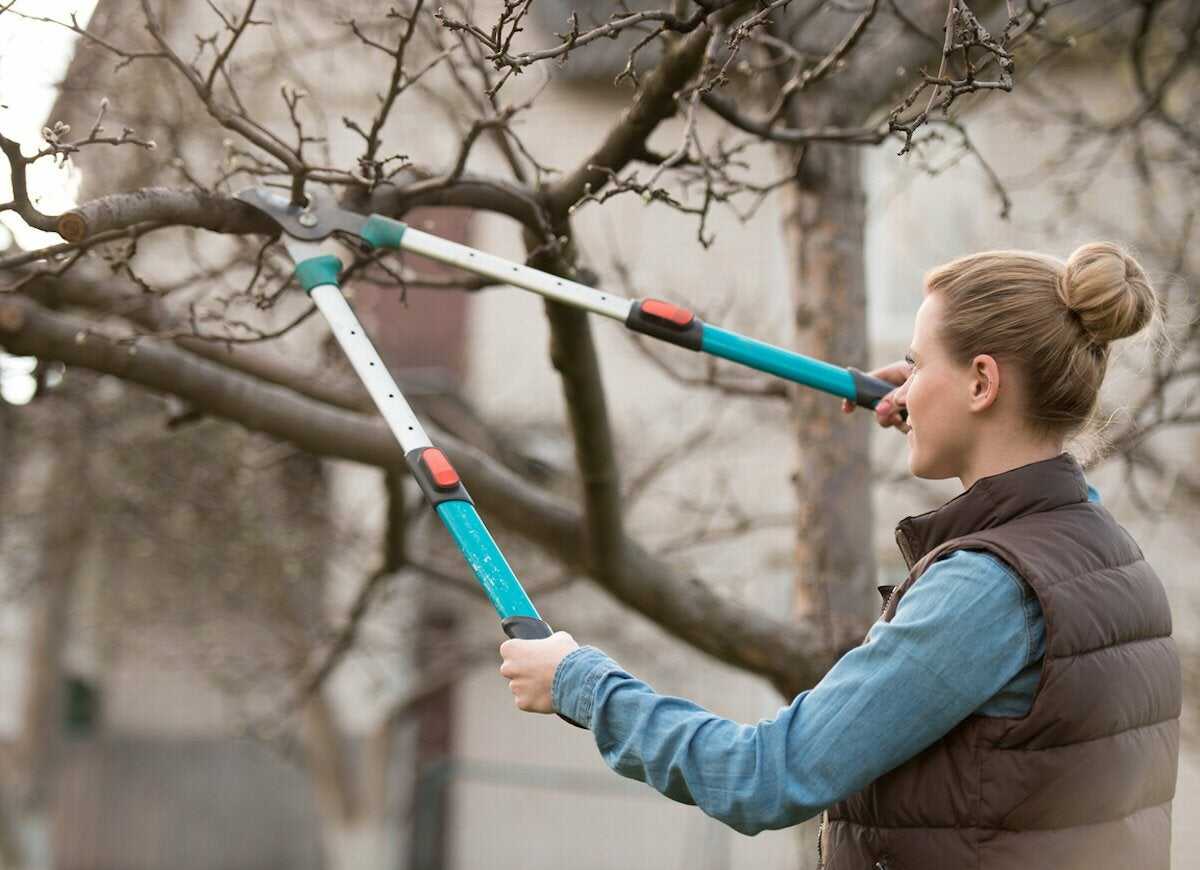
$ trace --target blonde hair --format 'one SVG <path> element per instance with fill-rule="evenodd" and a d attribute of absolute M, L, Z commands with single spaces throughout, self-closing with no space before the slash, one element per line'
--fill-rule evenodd
<path fill-rule="evenodd" d="M 993 251 L 968 255 L 935 268 L 925 276 L 927 291 L 941 293 L 944 305 L 940 338 L 954 362 L 964 366 L 980 353 L 1015 362 L 1026 385 L 1026 421 L 1034 435 L 1066 438 L 1094 427 L 1093 413 L 1107 368 L 1110 342 L 1135 334 L 1162 316 L 1157 296 L 1139 262 L 1113 243 L 1096 241 L 1077 248 L 1066 263 L 1048 255 L 1023 251 Z"/>

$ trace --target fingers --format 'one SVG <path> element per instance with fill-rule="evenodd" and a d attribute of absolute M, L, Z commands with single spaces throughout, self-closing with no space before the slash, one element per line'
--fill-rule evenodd
<path fill-rule="evenodd" d="M 509 681 L 509 688 L 514 697 L 514 701 L 517 707 L 522 710 L 528 710 L 527 701 L 530 693 L 526 691 L 528 680 L 523 677 L 521 670 L 513 661 L 505 659 L 499 669 L 501 676 Z"/>
<path fill-rule="evenodd" d="M 500 649 L 503 659 L 499 669 L 500 676 L 507 680 L 517 708 L 525 712 L 540 712 L 537 699 L 539 694 L 535 691 L 537 664 L 529 659 L 529 651 L 536 645 L 545 641 L 517 639 L 509 639 L 501 644 Z"/>
<path fill-rule="evenodd" d="M 901 360 L 869 372 L 868 374 L 874 377 L 899 386 L 907 380 L 909 373 L 908 362 Z"/>
<path fill-rule="evenodd" d="M 520 710 L 525 712 L 544 713 L 553 712 L 552 706 L 547 695 L 544 700 L 539 701 L 540 695 L 535 683 L 527 679 L 510 680 L 509 687 L 514 699 L 515 706 Z"/>
<path fill-rule="evenodd" d="M 902 419 L 899 407 L 895 401 L 893 392 L 884 397 L 876 406 L 874 410 L 877 422 L 884 427 L 898 426 L 902 423 Z"/>
<path fill-rule="evenodd" d="M 530 711 L 529 694 L 525 691 L 525 687 L 522 681 L 514 681 L 510 683 L 510 690 L 514 697 L 514 703 L 517 708 L 523 711 Z"/>
<path fill-rule="evenodd" d="M 881 427 L 888 428 L 895 427 L 906 433 L 909 427 L 901 415 L 902 406 L 895 402 L 895 390 L 880 400 L 874 410 L 877 422 Z M 848 400 L 842 399 L 842 411 L 848 414 L 854 412 L 858 406 Z"/>
<path fill-rule="evenodd" d="M 875 408 L 876 421 L 882 428 L 897 428 L 902 432 L 907 432 L 909 428 L 901 415 L 899 406 L 889 399 L 882 399 Z M 845 414 L 853 413 L 858 406 L 844 400 L 842 409 Z"/>
<path fill-rule="evenodd" d="M 874 408 L 877 423 L 884 428 L 896 428 L 906 434 L 909 430 L 908 425 L 901 416 L 902 406 L 895 401 L 897 391 L 893 390 L 881 399 Z M 900 387 L 905 383 L 909 375 L 908 363 L 902 360 L 868 372 L 869 375 Z M 842 413 L 851 414 L 859 406 L 847 399 L 842 399 Z"/>

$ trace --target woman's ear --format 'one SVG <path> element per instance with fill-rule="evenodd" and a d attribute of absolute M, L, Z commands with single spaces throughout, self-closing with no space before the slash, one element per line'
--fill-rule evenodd
<path fill-rule="evenodd" d="M 972 360 L 969 386 L 970 390 L 969 401 L 969 407 L 971 411 L 976 412 L 983 411 L 992 406 L 998 398 L 1000 383 L 1000 373 L 998 365 L 992 355 L 982 354 L 977 356 Z"/>

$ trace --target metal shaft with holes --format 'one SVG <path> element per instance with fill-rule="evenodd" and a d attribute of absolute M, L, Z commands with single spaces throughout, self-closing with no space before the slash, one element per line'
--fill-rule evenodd
<path fill-rule="evenodd" d="M 548 638 L 553 630 L 540 616 L 479 515 L 461 479 L 443 452 L 434 446 L 344 296 L 337 281 L 342 264 L 336 257 L 321 253 L 317 244 L 289 239 L 284 242 L 296 263 L 297 278 L 328 322 L 335 337 L 404 451 L 406 462 L 425 495 L 453 539 L 500 618 L 502 627 L 509 637 L 529 639 Z"/>
<path fill-rule="evenodd" d="M 387 235 L 389 245 L 499 282 L 516 286 L 560 302 L 625 323 L 629 329 L 695 351 L 715 356 L 850 400 L 861 407 L 871 408 L 897 387 L 851 367 L 841 367 L 710 325 L 686 309 L 658 299 L 631 300 L 482 252 L 392 220 L 396 227 Z M 371 221 L 388 220 L 373 215 Z"/>
<path fill-rule="evenodd" d="M 337 233 L 350 234 L 369 247 L 407 251 L 500 282 L 538 293 L 544 297 L 622 322 L 631 330 L 696 351 L 715 356 L 847 399 L 861 407 L 872 408 L 896 386 L 850 367 L 842 367 L 707 324 L 687 309 L 659 299 L 631 300 L 498 257 L 440 237 L 377 214 L 363 215 L 343 209 L 326 194 L 314 193 L 307 204 L 298 207 L 264 188 L 247 188 L 235 196 L 272 216 L 293 240 L 316 241 Z"/>

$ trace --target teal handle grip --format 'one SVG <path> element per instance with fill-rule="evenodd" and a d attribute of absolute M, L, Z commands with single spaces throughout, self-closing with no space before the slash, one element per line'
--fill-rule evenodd
<path fill-rule="evenodd" d="M 896 389 L 895 385 L 863 373 L 855 368 L 844 368 L 733 333 L 707 324 L 703 324 L 700 349 L 704 352 L 844 398 L 862 407 L 873 409 L 883 397 Z M 900 410 L 901 420 L 907 420 L 907 410 Z"/>
<path fill-rule="evenodd" d="M 704 323 L 701 344 L 702 351 L 755 369 L 779 376 L 794 382 L 854 401 L 857 397 L 854 379 L 847 369 L 752 339 Z"/>
<path fill-rule="evenodd" d="M 470 566 L 476 578 L 502 620 L 514 617 L 527 617 L 540 620 L 539 615 L 471 502 L 454 500 L 442 502 L 436 506 L 436 511 Z"/>
<path fill-rule="evenodd" d="M 401 249 L 401 240 L 407 228 L 405 223 L 376 214 L 372 214 L 368 217 L 360 235 L 372 248 Z"/>
<path fill-rule="evenodd" d="M 509 638 L 540 639 L 549 638 L 554 631 L 539 615 L 471 503 L 455 500 L 442 502 L 436 506 L 436 511 L 451 534 L 502 621 L 503 630 Z M 578 728 L 587 727 L 560 713 L 558 718 Z"/>

